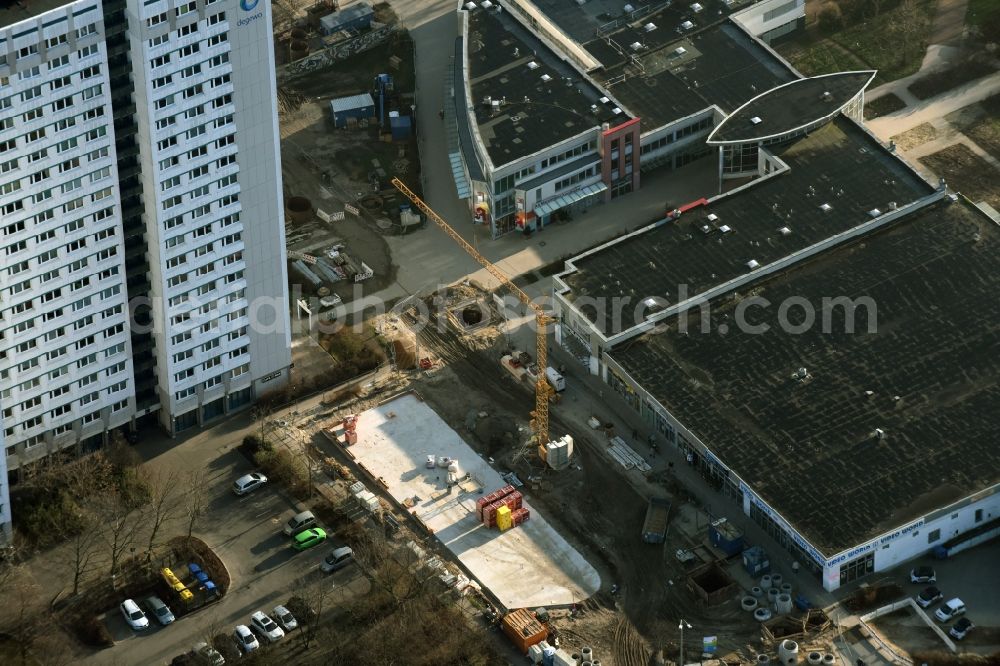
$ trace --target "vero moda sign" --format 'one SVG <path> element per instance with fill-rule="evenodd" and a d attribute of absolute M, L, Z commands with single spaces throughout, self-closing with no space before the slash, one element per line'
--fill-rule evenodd
<path fill-rule="evenodd" d="M 243 11 L 249 13 L 254 11 L 257 7 L 260 1 L 261 0 L 240 0 L 240 6 Z M 262 11 L 258 11 L 258 12 L 244 18 L 239 19 L 237 23 L 238 26 L 244 26 L 264 17 Z"/>

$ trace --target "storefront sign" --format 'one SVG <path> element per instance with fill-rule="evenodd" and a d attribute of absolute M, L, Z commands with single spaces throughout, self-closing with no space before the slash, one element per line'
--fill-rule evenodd
<path fill-rule="evenodd" d="M 875 540 L 846 552 L 827 561 L 826 566 L 833 566 L 852 559 L 868 552 L 879 546 L 883 546 L 893 541 L 899 537 L 910 533 L 924 525 L 924 519 L 922 518 L 915 522 L 893 532 L 887 534 Z"/>

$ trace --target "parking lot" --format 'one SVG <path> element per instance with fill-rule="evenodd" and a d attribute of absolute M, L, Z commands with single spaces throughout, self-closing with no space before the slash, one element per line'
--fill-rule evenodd
<path fill-rule="evenodd" d="M 216 552 L 229 570 L 232 581 L 228 593 L 220 600 L 180 618 L 169 626 L 160 626 L 151 618 L 150 628 L 138 634 L 128 627 L 117 606 L 108 610 L 105 620 L 117 644 L 112 648 L 92 654 L 85 663 L 166 664 L 198 642 L 220 633 L 231 634 L 237 624 L 248 624 L 251 613 L 260 609 L 269 614 L 273 608 L 318 581 L 333 587 L 329 599 L 334 605 L 368 590 L 369 582 L 354 565 L 332 574 L 324 574 L 318 569 L 323 557 L 333 548 L 344 544 L 332 533 L 325 543 L 303 552 L 292 550 L 290 538 L 282 534 L 283 523 L 296 512 L 295 504 L 274 485 L 269 484 L 243 497 L 236 497 L 231 491 L 232 480 L 252 470 L 246 458 L 230 447 L 217 459 L 208 463 L 211 473 L 208 510 L 197 532 Z"/>
<path fill-rule="evenodd" d="M 936 586 L 942 591 L 944 601 L 958 596 L 965 604 L 967 609 L 966 615 L 977 627 L 962 641 L 958 643 L 959 649 L 987 654 L 1000 650 L 1000 568 L 1000 540 L 995 540 L 960 553 L 946 560 L 937 560 L 929 556 L 915 561 L 900 572 L 900 578 L 907 577 L 910 568 L 926 564 L 935 568 L 937 576 Z M 918 594 L 926 585 L 907 583 L 905 588 L 910 596 Z M 927 610 L 930 616 L 942 603 L 934 603 Z M 952 621 L 944 626 L 952 626 Z"/>

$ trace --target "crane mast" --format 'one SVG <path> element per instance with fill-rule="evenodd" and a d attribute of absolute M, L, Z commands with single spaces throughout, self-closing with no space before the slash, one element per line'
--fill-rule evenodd
<path fill-rule="evenodd" d="M 534 313 L 536 328 L 536 359 L 539 370 L 535 388 L 535 408 L 531 415 L 531 425 L 542 460 L 546 457 L 546 445 L 549 441 L 549 399 L 553 392 L 546 378 L 547 358 L 547 324 L 554 320 L 520 288 L 512 282 L 504 272 L 480 253 L 426 203 L 412 191 L 398 178 L 392 178 L 392 184 L 423 213 L 447 234 L 456 243 L 511 292 Z"/>

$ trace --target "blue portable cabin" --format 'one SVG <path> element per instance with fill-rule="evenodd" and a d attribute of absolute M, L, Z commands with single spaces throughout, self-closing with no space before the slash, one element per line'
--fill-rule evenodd
<path fill-rule="evenodd" d="M 375 117 L 375 104 L 370 92 L 357 95 L 333 99 L 330 103 L 330 107 L 335 127 L 347 127 L 349 118 L 359 119 L 369 119 Z"/>

